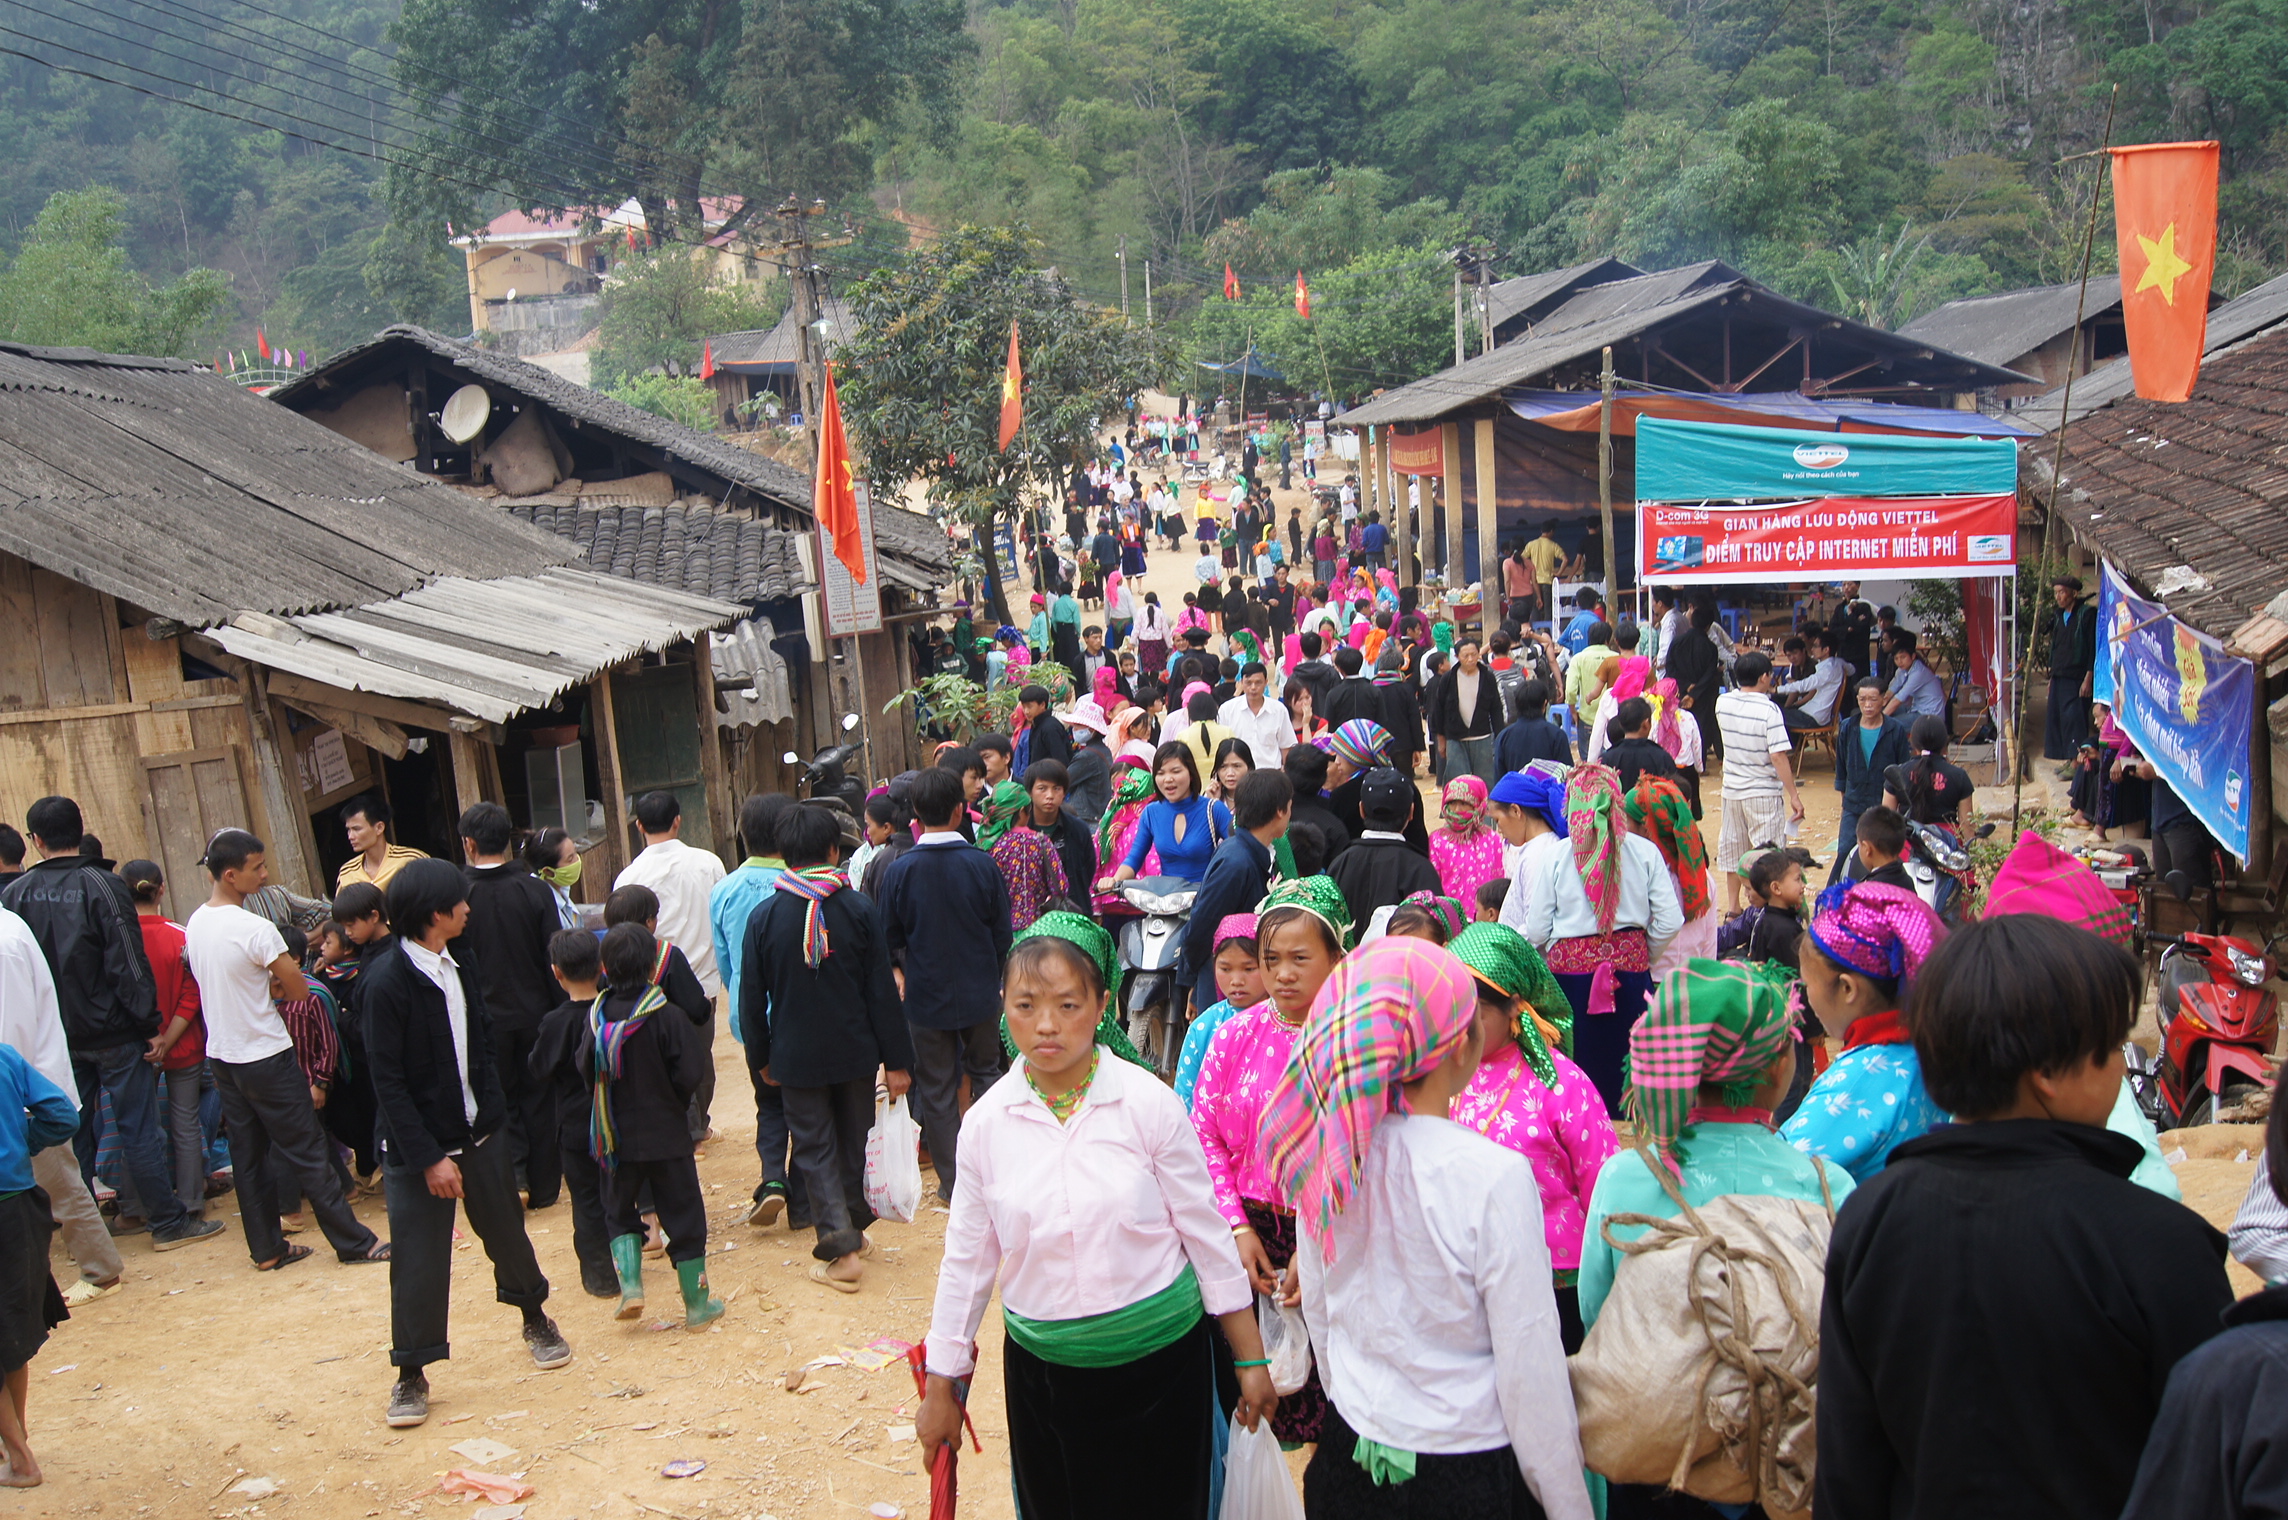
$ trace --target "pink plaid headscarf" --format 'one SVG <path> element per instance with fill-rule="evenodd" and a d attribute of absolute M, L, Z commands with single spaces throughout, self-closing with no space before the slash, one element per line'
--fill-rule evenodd
<path fill-rule="evenodd" d="M 2128 944 L 2133 926 L 2129 907 L 2114 896 L 2088 864 L 2062 850 L 2032 830 L 2026 830 L 1992 880 L 1983 911 L 1984 915 L 2028 913 L 2053 917 L 2089 930 L 2118 944 Z"/>
<path fill-rule="evenodd" d="M 1880 883 L 1862 882 L 1854 884 L 1838 883 L 1823 892 L 1807 931 L 1821 952 L 1838 966 L 1870 977 L 1895 981 L 1903 995 L 1919 968 L 1947 934 L 1942 922 L 1915 892 Z"/>
<path fill-rule="evenodd" d="M 1598 764 L 1583 764 L 1568 773 L 1566 794 L 1567 836 L 1601 935 L 1613 931 L 1621 893 L 1623 841 L 1630 833 L 1616 771 Z"/>

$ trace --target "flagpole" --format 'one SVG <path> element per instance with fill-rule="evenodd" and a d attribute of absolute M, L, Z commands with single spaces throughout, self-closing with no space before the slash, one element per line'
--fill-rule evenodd
<path fill-rule="evenodd" d="M 2080 361 L 2083 325 L 2096 229 L 2108 166 L 2104 161 L 2118 104 L 2119 84 L 2112 88 L 2090 200 L 2075 316 L 2053 452 L 2051 487 L 2045 513 L 2040 564 L 2047 567 L 2053 551 L 2066 431 L 2070 418 L 2071 392 Z M 2026 691 L 2031 678 L 2033 653 L 2040 622 L 2039 614 L 2029 620 L 2013 699 L 2011 837 L 2014 842 L 2020 831 L 2024 785 L 2030 757 L 2026 753 Z"/>

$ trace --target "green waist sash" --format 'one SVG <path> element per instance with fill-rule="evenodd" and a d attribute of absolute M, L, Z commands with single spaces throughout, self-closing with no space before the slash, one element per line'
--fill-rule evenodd
<path fill-rule="evenodd" d="M 1193 1270 L 1188 1263 L 1166 1289 L 1122 1309 L 1071 1320 L 1031 1320 L 1004 1308 L 1005 1325 L 1010 1338 L 1035 1356 L 1057 1365 L 1079 1368 L 1105 1368 L 1127 1364 L 1169 1346 L 1190 1330 L 1204 1314 L 1204 1300 Z"/>

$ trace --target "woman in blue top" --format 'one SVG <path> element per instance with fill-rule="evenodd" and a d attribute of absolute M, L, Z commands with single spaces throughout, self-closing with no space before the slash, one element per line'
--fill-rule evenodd
<path fill-rule="evenodd" d="M 1179 739 L 1162 744 L 1154 756 L 1154 778 L 1159 797 L 1145 808 L 1121 866 L 1100 887 L 1101 891 L 1136 877 L 1148 854 L 1156 847 L 1163 873 L 1196 885 L 1203 881 L 1211 856 L 1233 829 L 1232 817 L 1225 804 L 1203 797 L 1197 765 L 1190 748 Z"/>
<path fill-rule="evenodd" d="M 72 1098 L 37 1070 L 12 1046 L 0 1044 L 0 1487 L 32 1487 L 41 1484 L 42 1473 L 28 1445 L 23 1418 L 28 1390 L 28 1362 L 68 1313 L 47 1264 L 52 1225 L 45 1195 L 36 1190 L 29 1156 L 68 1140 L 78 1127 L 79 1115 Z"/>

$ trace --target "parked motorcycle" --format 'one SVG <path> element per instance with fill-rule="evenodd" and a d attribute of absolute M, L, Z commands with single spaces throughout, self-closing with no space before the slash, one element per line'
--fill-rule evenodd
<path fill-rule="evenodd" d="M 1119 885 L 1120 898 L 1135 913 L 1120 926 L 1117 942 L 1124 986 L 1122 1002 L 1131 1041 L 1166 1078 L 1174 1076 L 1186 1023 L 1176 976 L 1184 932 L 1199 887 L 1176 876 L 1134 878 Z"/>
<path fill-rule="evenodd" d="M 862 819 L 867 789 L 861 780 L 849 774 L 847 768 L 862 756 L 864 745 L 862 740 L 823 748 L 806 765 L 793 750 L 783 753 L 782 762 L 788 765 L 803 764 L 802 794 L 810 798 L 831 798 L 840 800 L 852 816 Z M 856 713 L 844 714 L 840 727 L 846 734 L 859 726 L 859 719 Z"/>
<path fill-rule="evenodd" d="M 1976 877 L 1967 845 L 1952 825 L 1919 822 L 1905 817 L 1910 842 L 1902 862 L 1920 897 L 1951 928 L 1966 922 L 1967 905 L 1976 892 Z M 1908 792 L 1904 766 L 1894 765 L 1885 770 L 1886 785 L 1892 797 L 1905 798 Z M 1984 839 L 1996 831 L 1994 822 L 1985 822 L 1972 833 L 1971 839 Z"/>
<path fill-rule="evenodd" d="M 2134 1057 L 2130 1077 L 2133 1094 L 2159 1129 L 2212 1123 L 2217 1110 L 2237 1102 L 2246 1092 L 2271 1085 L 2270 1056 L 2278 1030 L 2277 998 L 2266 985 L 2278 971 L 2273 949 L 2283 935 L 2261 943 L 2236 936 L 2189 933 L 2163 942 L 2157 1015 L 2164 1035 L 2160 1057 Z"/>

